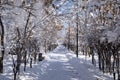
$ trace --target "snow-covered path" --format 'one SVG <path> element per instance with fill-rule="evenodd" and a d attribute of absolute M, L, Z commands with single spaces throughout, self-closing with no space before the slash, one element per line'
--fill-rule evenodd
<path fill-rule="evenodd" d="M 64 48 L 65 47 L 61 46 L 59 47 L 51 53 L 48 53 L 46 57 L 46 61 L 43 63 L 41 67 L 40 67 L 42 72 L 40 74 L 42 75 L 38 75 L 40 76 L 34 80 L 97 80 L 97 78 L 101 80 L 114 80 L 106 75 L 104 75 L 97 70 L 95 68 L 92 64 L 85 62 L 85 59 L 81 58 L 83 57 L 79 58 L 75 58 L 77 57 L 73 54 L 64 49 Z"/>
<path fill-rule="evenodd" d="M 112 78 L 106 74 L 106 75 L 101 72 L 91 64 L 91 59 L 89 58 L 85 59 L 85 56 L 81 55 L 80 54 L 79 58 L 76 58 L 76 55 L 71 52 L 69 52 L 64 46 L 60 46 L 58 47 L 52 52 L 45 54 L 45 60 L 41 62 L 37 62 L 36 64 L 33 64 L 33 68 L 29 68 L 29 64 L 26 71 L 27 72 L 24 72 L 22 71 L 19 77 L 20 79 L 21 80 L 97 80 L 97 77 L 100 80 L 113 80 L 113 78 Z M 1 77 L 4 77 L 3 80 L 12 80 L 11 77 L 13 78 L 13 74 L 8 66 L 6 65 L 7 70 L 6 71 Z"/>

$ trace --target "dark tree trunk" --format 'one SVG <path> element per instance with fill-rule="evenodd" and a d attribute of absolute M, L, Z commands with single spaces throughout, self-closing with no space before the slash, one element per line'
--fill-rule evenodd
<path fill-rule="evenodd" d="M 30 58 L 30 68 L 32 68 L 32 58 Z"/>
<path fill-rule="evenodd" d="M 4 49 L 5 51 L 4 46 L 4 28 L 1 18 L 1 14 L 0 16 L 0 24 L 2 32 L 1 37 L 1 43 L 2 49 L 1 47 L 1 51 L 0 55 L 1 53 L 0 60 L 0 73 L 3 73 L 3 65 L 4 53 L 5 52 Z"/>
<path fill-rule="evenodd" d="M 101 71 L 101 54 L 102 53 L 98 52 L 98 56 L 99 64 L 99 68 Z"/>
<path fill-rule="evenodd" d="M 38 52 L 34 52 L 34 63 L 36 63 L 37 53 Z"/>
<path fill-rule="evenodd" d="M 45 44 L 44 42 L 45 46 L 45 54 L 47 51 L 47 42 L 45 38 Z"/>
<path fill-rule="evenodd" d="M 14 76 L 14 80 L 16 80 L 17 74 L 15 71 Z"/>
<path fill-rule="evenodd" d="M 70 48 L 70 28 L 69 26 L 68 38 L 68 51 Z"/>
<path fill-rule="evenodd" d="M 26 71 L 27 59 L 26 60 L 27 55 L 27 51 L 25 51 L 24 56 L 24 71 Z"/>
<path fill-rule="evenodd" d="M 76 28 L 77 26 L 76 33 L 76 55 L 78 58 L 78 51 L 79 53 L 78 49 L 79 45 L 78 47 L 78 30 L 79 32 L 78 28 L 79 24 L 78 20 L 79 18 L 77 17 L 79 17 L 77 12 L 76 17 Z M 78 0 L 77 1 L 77 8 L 78 6 Z"/>

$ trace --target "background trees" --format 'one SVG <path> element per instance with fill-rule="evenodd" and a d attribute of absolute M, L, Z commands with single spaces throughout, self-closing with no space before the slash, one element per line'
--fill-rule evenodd
<path fill-rule="evenodd" d="M 95 64 L 95 62 L 94 55 L 97 54 L 99 61 L 99 69 L 104 72 L 107 72 L 114 73 L 116 69 L 119 79 L 119 53 L 120 47 L 119 49 L 120 37 L 120 27 L 119 29 L 120 23 L 120 18 L 119 20 L 120 15 L 119 4 L 120 4 L 119 0 L 113 0 L 115 1 L 109 0 L 18 0 L 1 0 L 0 5 L 0 33 L 1 49 L 0 68 L 0 72 L 3 72 L 3 66 L 4 52 L 6 56 L 8 53 L 12 54 L 13 64 L 14 78 L 15 79 L 20 70 L 20 66 L 23 60 L 24 68 L 24 72 L 26 69 L 26 64 L 33 60 L 36 62 L 36 58 L 40 51 L 41 52 L 45 52 L 45 53 L 50 50 L 53 50 L 57 45 L 56 43 L 62 40 L 61 42 L 64 42 L 64 45 L 69 46 L 67 47 L 75 52 L 76 51 L 77 56 L 80 51 L 87 55 L 92 55 L 92 63 Z M 65 26 L 66 28 L 66 35 L 65 33 L 63 38 L 62 36 L 58 34 L 64 29 Z M 53 46 L 53 48 L 50 47 Z M 15 56 L 13 56 L 14 53 Z"/>
<path fill-rule="evenodd" d="M 69 10 L 70 13 L 69 14 L 74 15 L 74 18 L 71 18 L 71 22 L 72 20 L 74 24 L 77 23 L 77 25 L 74 25 L 75 30 L 77 27 L 76 35 L 77 33 L 76 39 L 74 37 L 74 41 L 76 40 L 76 42 L 75 44 L 79 43 L 77 47 L 80 52 L 82 50 L 84 54 L 90 55 L 91 53 L 92 57 L 92 63 L 95 64 L 95 62 L 94 55 L 98 55 L 99 62 L 99 66 L 100 70 L 104 72 L 115 73 L 115 69 L 117 72 L 118 78 L 119 80 L 119 68 L 118 70 L 119 64 L 119 55 L 117 55 L 119 52 L 119 46 L 115 44 L 119 44 L 119 38 L 120 33 L 118 32 L 117 31 L 119 27 L 119 12 L 120 14 L 119 6 L 119 2 L 118 0 L 114 1 L 109 0 L 105 1 L 107 0 L 79 0 L 79 3 L 77 0 L 72 0 L 74 4 L 76 4 L 77 1 L 78 3 L 78 7 L 75 5 L 73 6 L 75 6 L 74 9 L 71 10 L 75 12 L 73 13 L 72 14 Z M 65 43 L 68 43 L 69 45 L 69 40 L 65 39 Z M 67 38 L 70 39 L 69 36 L 70 36 L 68 32 L 66 39 Z M 66 17 L 66 14 L 61 14 L 65 17 Z M 77 21 L 75 17 L 75 16 L 77 15 Z M 117 68 L 115 68 L 115 66 L 117 63 Z M 69 29 L 68 27 L 68 31 L 69 33 Z M 115 58 L 114 59 L 114 60 L 111 59 Z M 117 57 L 114 56 L 116 55 Z M 68 13 L 67 15 L 68 17 Z"/>
<path fill-rule="evenodd" d="M 45 47 L 45 52 L 46 52 L 48 47 L 52 44 L 56 44 L 56 38 L 57 34 L 56 25 L 54 25 L 54 18 L 52 10 L 49 10 L 49 8 L 44 1 L 40 0 L 35 0 L 25 1 L 27 0 L 14 1 L 2 0 L 1 4 L 0 23 L 1 28 L 0 26 L 1 39 L 1 53 L 2 53 L 0 61 L 1 65 L 0 63 L 1 68 L 0 69 L 2 73 L 3 71 L 3 63 L 4 51 L 5 53 L 5 58 L 8 54 L 12 56 L 11 59 L 12 57 L 13 64 L 14 80 L 17 78 L 20 72 L 20 68 L 21 64 L 24 64 L 24 71 L 26 71 L 26 67 L 27 63 L 28 63 L 34 62 L 30 60 L 34 60 L 35 63 L 36 61 L 37 55 L 41 52 L 41 48 L 44 47 Z M 4 50 L 4 46 L 5 44 L 5 48 Z"/>

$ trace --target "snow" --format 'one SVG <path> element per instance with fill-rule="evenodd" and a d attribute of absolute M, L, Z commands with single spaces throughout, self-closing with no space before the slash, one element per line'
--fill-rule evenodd
<path fill-rule="evenodd" d="M 61 52 L 59 53 L 64 53 L 68 52 L 68 49 L 62 45 L 60 45 L 54 50 L 53 51 L 53 52 L 57 53 Z"/>
<path fill-rule="evenodd" d="M 19 80 L 98 80 L 96 79 L 105 80 L 113 80 L 113 79 L 110 75 L 106 74 L 104 74 L 98 70 L 98 68 L 92 65 L 91 61 L 91 57 L 86 57 L 83 55 L 79 55 L 79 58 L 76 58 L 76 55 L 73 53 L 68 51 L 63 45 L 60 45 L 52 52 L 47 53 L 43 56 L 45 56 L 45 60 L 44 60 L 41 62 L 34 63 L 32 68 L 29 68 L 29 65 L 27 65 L 27 71 L 25 72 L 21 71 L 19 78 Z M 5 69 L 4 74 L 1 74 L 0 77 L 2 80 L 11 80 L 13 79 L 12 66 L 10 57 L 11 56 L 7 57 L 6 58 L 4 61 L 4 67 L 5 65 L 4 71 Z M 21 68 L 22 71 L 23 67 L 23 65 Z"/>

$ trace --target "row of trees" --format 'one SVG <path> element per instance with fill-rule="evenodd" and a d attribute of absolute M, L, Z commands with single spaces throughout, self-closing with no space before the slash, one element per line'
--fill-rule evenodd
<path fill-rule="evenodd" d="M 97 55 L 98 57 L 98 59 L 99 69 L 103 72 L 109 73 L 114 75 L 114 79 L 118 79 L 119 80 L 120 78 L 120 74 L 119 67 L 120 63 L 119 59 L 120 57 L 119 53 L 120 49 L 120 31 L 119 33 L 120 27 L 120 23 L 119 25 L 120 19 L 120 8 L 119 4 L 120 4 L 119 0 L 81 0 L 73 0 L 74 4 L 77 4 L 75 8 L 73 9 L 74 13 L 70 13 L 75 16 L 74 17 L 71 22 L 72 22 L 73 25 L 72 26 L 74 29 L 75 30 L 71 32 L 74 34 L 69 34 L 71 33 L 68 28 L 68 33 L 64 42 L 65 45 L 72 50 L 78 55 L 78 50 L 83 52 L 83 54 L 90 55 L 88 56 L 92 55 L 92 62 L 95 66 L 96 62 L 94 56 Z M 72 39 L 72 35 L 77 36 L 73 38 Z M 77 17 L 77 18 L 75 17 L 76 15 Z M 76 34 L 74 33 L 75 31 L 76 33 Z M 116 77 L 117 74 L 117 78 Z"/>
<path fill-rule="evenodd" d="M 119 75 L 117 76 L 118 80 L 120 79 L 119 66 L 120 63 L 119 62 L 120 54 L 119 56 L 120 45 L 119 47 L 120 43 L 119 41 L 120 35 L 119 31 L 118 33 L 119 27 L 119 20 L 120 22 L 119 17 L 120 17 L 119 14 L 120 14 L 119 7 L 119 1 L 115 0 L 117 1 L 110 1 L 108 0 L 107 2 L 103 1 L 95 1 L 101 4 L 95 4 L 91 6 L 95 6 L 90 12 L 90 14 L 94 14 L 92 15 L 93 19 L 91 21 L 91 18 L 88 18 L 90 19 L 86 22 L 88 23 L 92 21 L 93 20 L 92 27 L 94 28 L 90 29 L 90 30 L 89 34 L 86 35 L 87 39 L 86 39 L 88 43 L 87 42 L 87 46 L 88 46 L 90 50 L 89 54 L 93 55 L 92 56 L 92 63 L 95 64 L 95 60 L 94 57 L 95 53 L 97 53 L 99 62 L 98 65 L 99 63 L 99 69 L 104 72 L 111 73 L 109 74 L 113 73 L 114 77 L 114 79 L 116 79 L 115 76 L 116 78 L 115 74 Z M 98 12 L 97 15 L 94 15 L 95 11 Z M 89 4 L 92 3 L 91 1 Z M 89 11 L 89 8 L 88 9 Z"/>
<path fill-rule="evenodd" d="M 26 71 L 26 66 L 29 62 L 31 68 L 32 66 L 33 60 L 35 63 L 39 54 L 40 57 L 41 50 L 45 50 L 43 51 L 46 52 L 50 50 L 52 50 L 57 46 L 56 42 L 56 38 L 58 30 L 56 26 L 61 26 L 56 24 L 55 16 L 53 16 L 55 13 L 53 9 L 52 9 L 48 7 L 52 7 L 51 2 L 52 4 L 52 0 L 51 1 L 49 0 L 21 0 L 17 1 L 9 0 L 0 0 L 0 33 L 1 37 L 0 37 L 1 45 L 0 49 L 1 49 L 0 55 L 1 53 L 0 60 L 0 73 L 3 73 L 3 63 L 4 57 L 8 56 L 6 55 L 11 55 L 12 57 L 13 66 L 14 80 L 16 80 L 21 70 L 20 69 L 21 64 L 24 64 L 24 71 Z M 51 46 L 53 47 L 50 47 Z"/>

